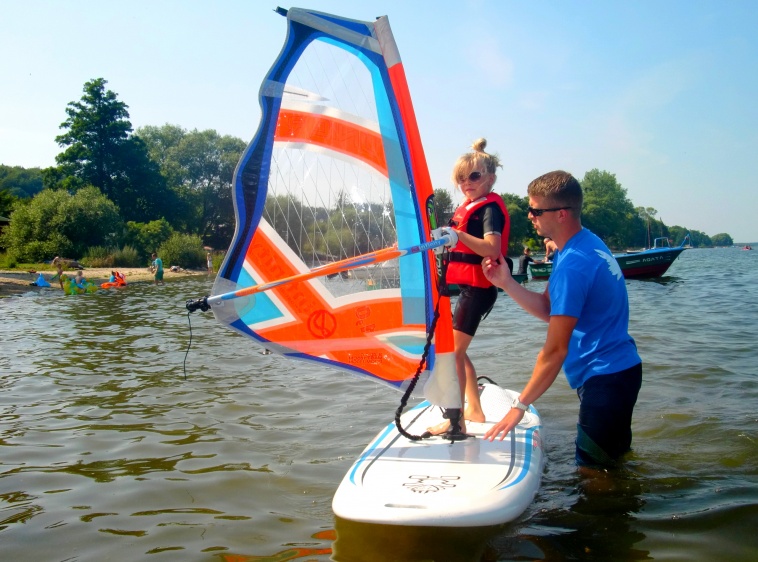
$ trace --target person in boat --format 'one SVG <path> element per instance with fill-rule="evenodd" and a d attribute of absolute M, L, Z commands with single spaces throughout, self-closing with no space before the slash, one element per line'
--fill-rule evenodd
<path fill-rule="evenodd" d="M 555 253 L 558 249 L 556 244 L 551 238 L 547 237 L 544 239 L 545 251 L 545 262 L 552 262 L 554 258 Z"/>
<path fill-rule="evenodd" d="M 472 150 L 459 158 L 453 167 L 452 181 L 462 192 L 464 200 L 454 213 L 449 225 L 457 232 L 458 243 L 451 248 L 446 274 L 446 283 L 459 285 L 460 291 L 453 315 L 453 331 L 456 368 L 461 392 L 461 403 L 466 404 L 460 429 L 465 432 L 465 420 L 484 422 L 485 418 L 480 402 L 476 371 L 467 351 L 480 323 L 493 307 L 497 297 L 497 290 L 484 276 L 481 264 L 484 257 L 496 258 L 507 252 L 510 223 L 510 219 L 502 198 L 491 191 L 497 179 L 496 172 L 498 167 L 502 167 L 498 156 L 485 152 L 486 139 L 479 139 L 472 145 Z M 450 425 L 447 421 L 428 430 L 432 434 L 440 434 L 449 430 Z"/>
<path fill-rule="evenodd" d="M 152 260 L 151 271 L 154 272 L 154 280 L 156 285 L 160 284 L 164 284 L 163 278 L 164 274 L 163 263 L 161 259 L 157 255 L 154 251 L 152 254 Z"/>
<path fill-rule="evenodd" d="M 519 266 L 517 274 L 523 275 L 527 274 L 527 270 L 529 263 L 541 264 L 544 263 L 542 260 L 535 260 L 531 255 L 531 249 L 525 246 L 523 254 L 519 258 Z"/>
<path fill-rule="evenodd" d="M 530 291 L 519 284 L 492 258 L 486 258 L 483 267 L 486 278 L 506 292 L 525 310 L 548 323 L 546 340 L 539 353 L 530 379 L 508 413 L 484 435 L 486 439 L 504 438 L 523 418 L 525 410 L 551 386 L 562 367 L 571 387 L 576 389 L 580 401 L 576 443 L 576 462 L 581 467 L 613 467 L 629 449 L 632 441 L 631 421 L 642 379 L 642 365 L 634 339 L 628 334 L 629 306 L 625 281 L 620 268 L 605 244 L 581 224 L 582 190 L 578 181 L 565 171 L 553 171 L 536 179 L 528 185 L 529 206 L 527 214 L 539 234 L 553 239 L 559 248 L 549 281 L 543 293 Z"/>

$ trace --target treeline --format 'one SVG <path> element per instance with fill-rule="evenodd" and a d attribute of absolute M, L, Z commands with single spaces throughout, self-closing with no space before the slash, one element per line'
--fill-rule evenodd
<path fill-rule="evenodd" d="M 22 263 L 47 261 L 56 255 L 88 259 L 91 265 L 143 265 L 151 252 L 158 250 L 166 263 L 192 267 L 204 264 L 204 247 L 228 248 L 235 228 L 232 187 L 234 169 L 246 145 L 241 139 L 219 135 L 215 130 L 188 131 L 176 125 L 150 126 L 132 130 L 127 107 L 100 77 L 84 84 L 82 99 L 66 106 L 67 119 L 60 126 L 64 132 L 55 139 L 63 151 L 56 156 L 56 166 L 44 169 L 0 166 L 0 216 L 12 218 L 0 237 L 0 250 L 5 250 L 9 260 Z M 312 255 L 315 262 L 346 257 L 389 246 L 395 242 L 391 210 L 374 204 L 354 206 L 338 200 L 333 209 L 307 207 L 291 197 L 269 197 L 266 203 L 266 218 L 285 240 L 303 256 Z M 646 247 L 654 237 L 667 236 L 678 244 L 690 231 L 693 246 L 732 245 L 729 234 L 710 236 L 691 228 L 665 225 L 653 208 L 635 207 L 613 174 L 595 169 L 582 178 L 585 197 L 582 222 L 615 249 Z M 511 217 L 510 254 L 519 255 L 526 244 L 537 250 L 542 245 L 526 215 L 527 197 L 502 193 Z M 446 224 L 454 209 L 448 190 L 435 190 L 439 224 Z"/>
<path fill-rule="evenodd" d="M 120 260 L 136 255 L 140 265 L 144 263 L 151 252 L 161 249 L 165 261 L 188 267 L 203 266 L 205 257 L 203 246 L 226 248 L 235 228 L 231 186 L 234 168 L 246 145 L 242 140 L 212 131 L 188 131 L 177 126 L 145 127 L 134 131 L 129 120 L 128 106 L 106 87 L 106 80 L 99 78 L 85 83 L 81 100 L 69 103 L 66 109 L 67 119 L 61 124 L 62 134 L 54 139 L 64 149 L 56 158 L 56 166 L 40 170 L 0 166 L 0 216 L 12 218 L 0 239 L 0 248 L 6 251 L 10 261 L 27 262 L 46 261 L 57 255 L 103 261 L 110 255 Z"/>
<path fill-rule="evenodd" d="M 584 199 L 582 213 L 582 224 L 595 233 L 613 250 L 639 249 L 651 246 L 655 238 L 668 237 L 677 245 L 690 233 L 692 247 L 732 246 L 734 242 L 729 234 L 723 233 L 712 236 L 688 227 L 667 225 L 657 216 L 658 212 L 652 207 L 635 207 L 627 195 L 627 191 L 610 172 L 593 169 L 585 174 L 580 181 L 583 189 Z M 503 192 L 502 197 L 509 212 L 511 223 L 509 246 L 509 255 L 520 255 L 526 245 L 536 251 L 543 247 L 543 241 L 537 235 L 527 215 L 528 197 Z M 446 224 L 455 211 L 448 191 L 435 190 L 435 198 L 440 224 Z"/>

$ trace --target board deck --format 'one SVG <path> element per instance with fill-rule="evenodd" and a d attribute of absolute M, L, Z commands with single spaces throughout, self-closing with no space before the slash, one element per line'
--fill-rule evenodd
<path fill-rule="evenodd" d="M 410 440 L 400 434 L 393 422 L 383 429 L 367 447 L 349 470 L 335 493 L 332 506 L 336 515 L 348 520 L 382 524 L 449 527 L 456 526 L 473 527 L 505 523 L 519 517 L 533 500 L 539 488 L 545 461 L 541 419 L 535 407 L 530 407 L 519 426 L 502 441 L 491 442 L 482 438 L 485 432 L 505 415 L 518 393 L 492 384 L 482 384 L 480 388 L 481 402 L 486 418 L 484 423 L 467 422 L 466 432 L 474 437 L 454 442 L 439 436 L 417 441 Z M 401 416 L 402 427 L 413 436 L 423 434 L 426 429 L 443 421 L 441 409 L 424 402 Z"/>

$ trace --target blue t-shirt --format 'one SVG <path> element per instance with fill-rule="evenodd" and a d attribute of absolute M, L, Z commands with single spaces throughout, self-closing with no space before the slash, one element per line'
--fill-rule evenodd
<path fill-rule="evenodd" d="M 563 367 L 571 388 L 578 388 L 592 376 L 616 373 L 634 366 L 641 362 L 634 340 L 628 333 L 629 307 L 625 281 L 619 265 L 605 244 L 594 234 L 585 228 L 570 239 L 556 255 L 549 281 L 549 291 L 552 315 L 562 315 L 574 317 L 578 319 L 570 340 L 568 352 Z"/>
<path fill-rule="evenodd" d="M 153 266 L 156 268 L 156 272 L 162 272 L 163 270 L 163 263 L 161 258 L 157 257 L 153 262 Z"/>

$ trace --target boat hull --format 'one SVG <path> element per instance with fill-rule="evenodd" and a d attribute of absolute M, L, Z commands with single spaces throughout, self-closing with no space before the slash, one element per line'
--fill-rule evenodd
<path fill-rule="evenodd" d="M 618 263 L 625 278 L 633 279 L 654 278 L 664 275 L 671 265 L 685 248 L 678 247 L 676 248 L 666 248 L 654 249 L 636 253 L 617 254 L 613 256 Z M 532 280 L 548 280 L 552 271 L 552 262 L 543 264 L 529 264 Z"/>

